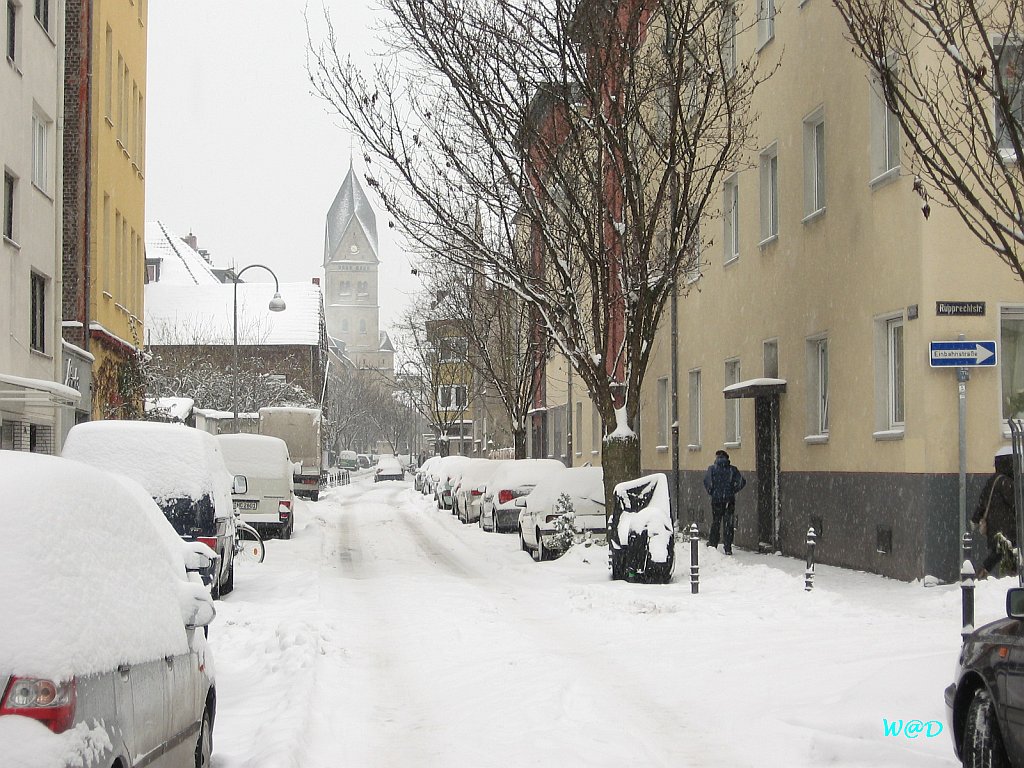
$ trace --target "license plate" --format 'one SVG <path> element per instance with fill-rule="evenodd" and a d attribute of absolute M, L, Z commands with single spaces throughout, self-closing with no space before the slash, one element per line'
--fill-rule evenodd
<path fill-rule="evenodd" d="M 256 511 L 258 508 L 258 501 L 236 500 L 234 502 L 234 509 L 245 511 Z"/>

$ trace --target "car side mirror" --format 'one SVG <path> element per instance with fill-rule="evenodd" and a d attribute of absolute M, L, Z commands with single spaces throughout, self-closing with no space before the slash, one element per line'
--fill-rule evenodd
<path fill-rule="evenodd" d="M 200 584 L 190 583 L 180 583 L 179 588 L 179 603 L 182 619 L 186 629 L 193 630 L 199 627 L 206 627 L 212 622 L 216 615 L 216 609 L 207 587 Z"/>
<path fill-rule="evenodd" d="M 182 545 L 186 571 L 189 572 L 207 572 L 213 568 L 215 562 L 219 560 L 219 556 L 209 546 L 202 542 L 195 541 L 185 542 L 183 540 Z"/>
<path fill-rule="evenodd" d="M 1006 604 L 1006 610 L 1008 618 L 1020 619 L 1024 619 L 1024 588 L 1010 588 L 1007 593 Z"/>
<path fill-rule="evenodd" d="M 235 475 L 233 479 L 232 494 L 243 494 L 247 493 L 247 478 L 243 475 Z"/>

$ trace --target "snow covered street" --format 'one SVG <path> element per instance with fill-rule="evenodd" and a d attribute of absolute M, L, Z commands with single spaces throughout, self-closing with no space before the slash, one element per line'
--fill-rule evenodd
<path fill-rule="evenodd" d="M 516 536 L 488 534 L 437 509 L 406 482 L 374 484 L 364 477 L 324 494 L 318 503 L 298 502 L 294 539 L 268 542 L 266 563 L 237 570 L 235 592 L 221 602 L 209 636 L 216 656 L 219 705 L 213 740 L 217 768 L 365 766 L 624 766 L 955 766 L 941 692 L 950 681 L 959 648 L 959 588 L 921 586 L 820 566 L 814 593 L 804 593 L 802 562 L 741 552 L 731 559 L 701 545 L 701 595 L 689 594 L 687 545 L 682 546 L 674 584 L 653 587 L 608 581 L 604 547 L 577 547 L 560 560 L 538 564 L 520 550 Z M 1001 615 L 1008 580 L 983 582 L 978 591 L 978 625 Z M 883 721 L 940 721 L 944 732 L 932 738 L 886 735 Z"/>

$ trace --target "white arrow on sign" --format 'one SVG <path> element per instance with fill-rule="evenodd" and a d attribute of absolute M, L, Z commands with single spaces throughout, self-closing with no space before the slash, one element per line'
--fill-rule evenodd
<path fill-rule="evenodd" d="M 930 345 L 930 362 L 933 367 L 991 366 L 996 364 L 996 343 L 992 341 L 977 342 L 971 341 L 933 341 Z"/>

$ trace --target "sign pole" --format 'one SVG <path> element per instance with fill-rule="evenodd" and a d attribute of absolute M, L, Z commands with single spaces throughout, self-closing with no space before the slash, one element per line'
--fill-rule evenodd
<path fill-rule="evenodd" d="M 958 541 L 963 542 L 966 529 L 966 414 L 967 382 L 970 378 L 970 370 L 966 367 L 957 367 L 959 418 L 959 536 Z M 961 342 L 966 338 L 963 333 L 958 336 Z"/>

